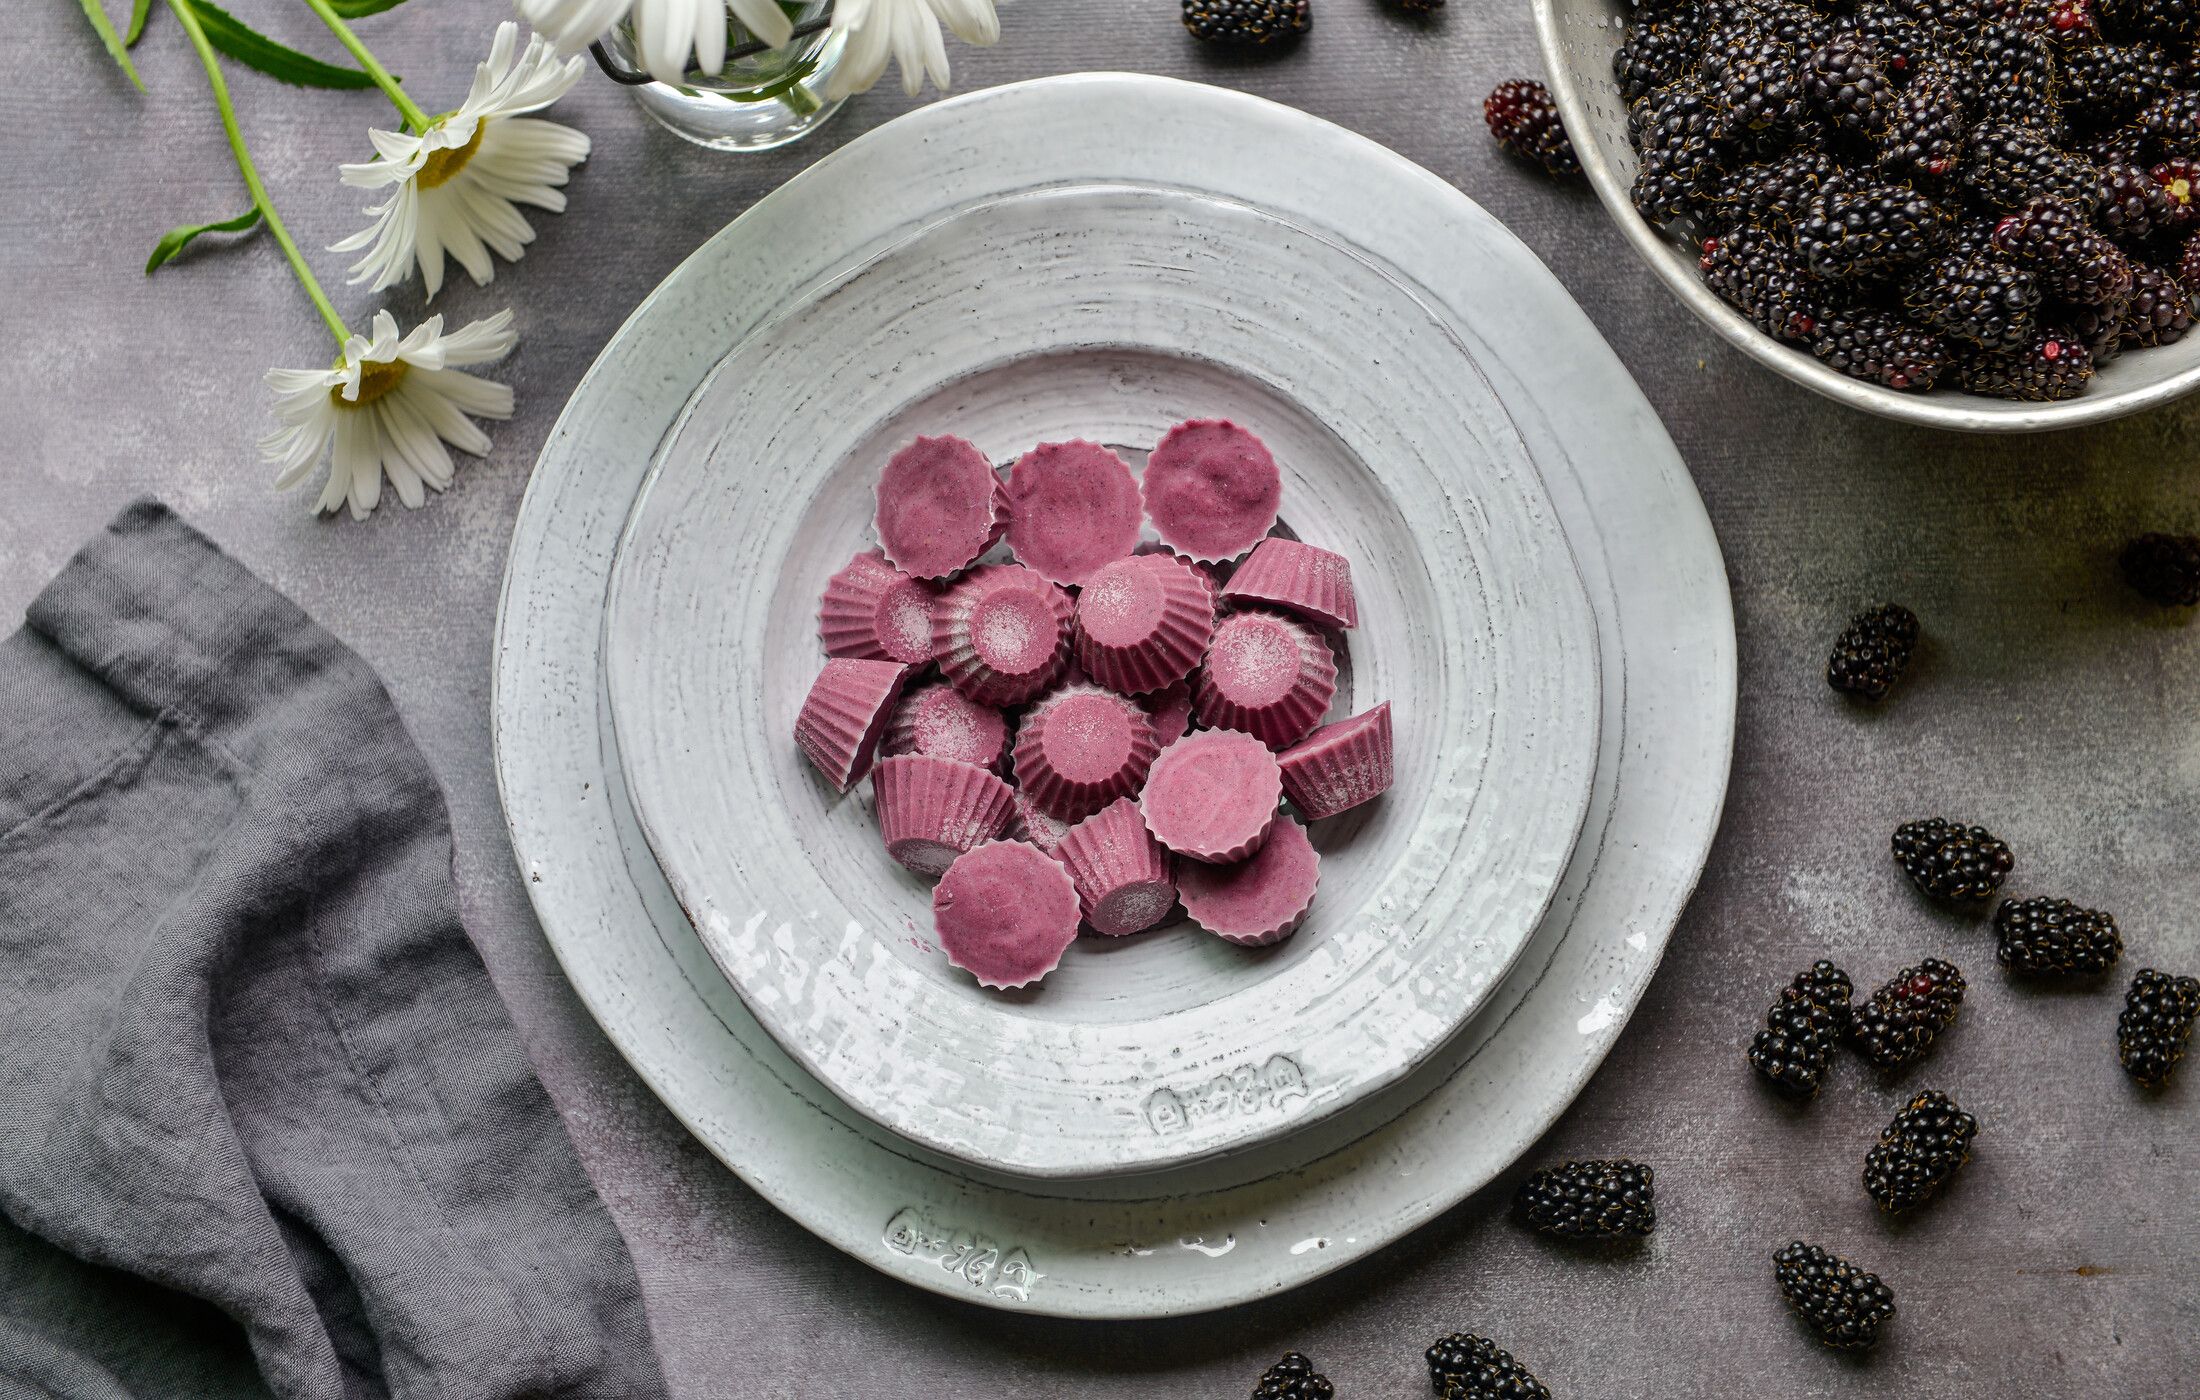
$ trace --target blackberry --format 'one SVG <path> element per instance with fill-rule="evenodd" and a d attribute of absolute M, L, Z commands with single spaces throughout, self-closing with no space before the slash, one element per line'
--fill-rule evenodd
<path fill-rule="evenodd" d="M 2129 584 L 2146 599 L 2164 607 L 2188 607 L 2200 603 L 2200 536 L 2147 532 L 2127 543 L 2119 558 L 2120 569 Z"/>
<path fill-rule="evenodd" d="M 1959 229 L 1957 250 L 1931 263 L 1906 285 L 1904 305 L 1922 324 L 1950 338 L 1989 350 L 2023 344 L 2032 334 L 2042 295 L 2034 275 L 1997 259 L 1982 257 L 1961 247 L 1962 233 Z"/>
<path fill-rule="evenodd" d="M 1749 1050 L 1750 1065 L 1778 1091 L 1796 1098 L 1815 1097 L 1848 1011 L 1852 990 L 1849 977 L 1828 960 L 1821 960 L 1795 978 L 1765 1014 L 1765 1028 L 1756 1033 Z"/>
<path fill-rule="evenodd" d="M 1581 170 L 1575 150 L 1563 126 L 1558 109 L 1545 84 L 1535 80 L 1515 79 L 1500 83 L 1485 100 L 1484 115 L 1492 135 L 1509 154 L 1542 167 L 1548 174 L 1561 179 L 1580 176 Z"/>
<path fill-rule="evenodd" d="M 1876 1343 L 1878 1329 L 1896 1314 L 1893 1292 L 1879 1279 L 1820 1247 L 1798 1240 L 1773 1255 L 1776 1280 L 1790 1307 L 1823 1345 L 1838 1349 L 1865 1349 Z"/>
<path fill-rule="evenodd" d="M 1904 968 L 1872 994 L 1868 1002 L 1850 1007 L 1849 1036 L 1854 1047 L 1873 1063 L 1884 1068 L 1902 1067 L 1924 1056 L 1938 1035 L 1956 1020 L 1966 984 L 1958 968 L 1940 959 L 1927 959 L 1917 965 Z"/>
<path fill-rule="evenodd" d="M 1894 92 L 1892 81 L 1881 65 L 1876 44 L 1851 33 L 1840 33 L 1809 52 L 1804 61 L 1804 88 L 1811 105 L 1838 128 L 1874 138 L 1885 130 L 1892 115 Z"/>
<path fill-rule="evenodd" d="M 2081 394 L 2094 372 L 2094 359 L 2081 338 L 2065 326 L 2036 332 L 2028 343 L 2013 348 L 1983 352 L 1957 363 L 1957 382 L 1968 392 L 2023 401 L 2055 401 Z"/>
<path fill-rule="evenodd" d="M 2200 237 L 2186 239 L 2173 274 L 2190 295 L 2194 288 L 2200 288 Z"/>
<path fill-rule="evenodd" d="M 1182 0 L 1182 23 L 1196 40 L 1228 46 L 1263 46 L 1307 32 L 1311 27 L 1311 0 Z"/>
<path fill-rule="evenodd" d="M 2192 325 L 2193 306 L 2183 286 L 2170 274 L 2155 266 L 2140 264 L 2135 267 L 2130 303 L 2121 329 L 2121 340 L 2125 347 L 2151 347 L 2170 344 L 2182 338 Z"/>
<path fill-rule="evenodd" d="M 1968 826 L 1936 818 L 1905 822 L 1896 828 L 1891 841 L 1893 856 L 1917 889 L 1935 898 L 1963 902 L 1983 901 L 1994 896 L 2013 869 L 2015 859 L 2009 847 L 1981 826 Z"/>
<path fill-rule="evenodd" d="M 1690 72 L 1696 65 L 1699 37 L 1688 25 L 1662 21 L 1632 26 L 1613 56 L 1613 72 L 1623 100 L 1631 104 L 1656 89 L 1668 85 Z"/>
<path fill-rule="evenodd" d="M 2092 228 L 2085 214 L 2074 205 L 2047 197 L 2034 197 L 2002 220 L 1990 238 L 1994 249 L 2018 265 L 2033 269 L 2044 292 L 2081 305 L 2099 305 L 2129 296 L 2135 291 L 2132 264 L 2112 241 Z"/>
<path fill-rule="evenodd" d="M 1769 161 L 1752 162 L 1721 173 L 1704 192 L 1701 203 L 1723 221 L 1733 226 L 1785 228 L 1821 193 L 1860 188 L 1863 178 L 1826 152 L 1805 148 Z"/>
<path fill-rule="evenodd" d="M 2117 1026 L 2119 1059 L 2126 1072 L 2141 1085 L 2156 1089 L 2167 1084 L 2191 1037 L 2196 1019 L 2200 1019 L 2200 979 L 2166 974 L 2154 969 L 2141 969 L 2130 986 Z"/>
<path fill-rule="evenodd" d="M 2137 117 L 2136 124 L 2144 134 L 2151 148 L 2169 157 L 2200 157 L 2200 92 L 2172 92 L 2150 103 Z"/>
<path fill-rule="evenodd" d="M 1862 1180 L 1868 1193 L 1883 1211 L 1906 1211 L 1928 1202 L 1970 1158 L 1970 1145 L 1977 1131 L 1977 1120 L 1940 1091 L 1925 1091 L 1914 1096 L 1889 1124 L 1867 1156 Z"/>
<path fill-rule="evenodd" d="M 2088 161 L 2056 147 L 2047 136 L 2032 127 L 2003 122 L 1980 125 L 1971 133 L 1968 152 L 1957 174 L 1967 192 L 1987 209 L 2012 209 L 2037 194 L 2058 198 L 2084 206 L 2095 197 L 2096 174 Z"/>
<path fill-rule="evenodd" d="M 1953 221 L 1949 212 L 1929 198 L 1903 185 L 1875 185 L 1860 190 L 1823 192 L 1812 200 L 1794 224 L 1793 243 L 1810 275 L 1825 280 L 1841 280 L 1885 274 L 1924 258 L 1945 238 Z"/>
<path fill-rule="evenodd" d="M 1935 48 L 1937 30 L 1922 24 L 1887 4 L 1866 3 L 1857 5 L 1848 18 L 1849 29 L 1859 38 L 1868 41 L 1876 47 L 1880 66 L 1899 85 L 1915 77 L 1928 56 Z"/>
<path fill-rule="evenodd" d="M 1783 340 L 1807 340 L 1818 325 L 1817 289 L 1811 284 L 1796 255 L 1768 234 L 1758 230 L 1745 229 L 1704 241 L 1700 263 L 1707 285 L 1762 329 Z"/>
<path fill-rule="evenodd" d="M 2097 44 L 2101 37 L 2099 17 L 2094 0 L 2015 0 L 2007 8 L 2012 22 L 2045 35 L 2063 52 L 2074 52 Z"/>
<path fill-rule="evenodd" d="M 2167 218 L 2157 218 L 2157 230 L 2167 233 L 2178 233 L 2200 226 L 2200 160 L 2177 156 L 2149 167 L 2148 175 L 2162 191 L 2169 210 Z"/>
<path fill-rule="evenodd" d="M 1931 388 L 1949 362 L 1948 348 L 1939 337 L 1893 312 L 1870 306 L 1857 306 L 1828 313 L 1811 343 L 1814 353 L 1828 365 L 1844 373 L 1897 390 L 1922 392 Z"/>
<path fill-rule="evenodd" d="M 2118 45 L 2107 44 L 2073 50 L 2061 56 L 2066 104 L 2093 125 L 2106 125 L 2130 118 L 2180 87 L 2179 66 L 2161 49 L 2149 44 Z"/>
<path fill-rule="evenodd" d="M 1916 174 L 1940 179 L 1956 169 L 1962 156 L 1970 128 L 1965 99 L 1952 71 L 1941 65 L 1930 65 L 1893 100 L 1889 123 L 1879 143 L 1878 162 L 1892 174 Z"/>
<path fill-rule="evenodd" d="M 1719 125 L 1708 95 L 1697 78 L 1685 78 L 1649 95 L 1631 109 L 1630 122 L 1641 164 L 1632 190 L 1634 205 L 1653 224 L 1663 225 L 1691 213 L 1700 194 L 1718 174 L 1721 153 L 1714 140 Z"/>
<path fill-rule="evenodd" d="M 2126 123 L 2093 134 L 2074 148 L 2078 155 L 2095 163 L 2141 163 L 2147 146 L 2146 134 L 2134 123 Z"/>
<path fill-rule="evenodd" d="M 1434 1342 L 1425 1352 L 1434 1392 L 1448 1400 L 1550 1400 L 1550 1391 L 1507 1352 L 1490 1339 L 1455 1332 Z"/>
<path fill-rule="evenodd" d="M 2177 216 L 2169 192 L 2144 169 L 2131 163 L 2118 162 L 2099 165 L 2093 221 L 2103 233 L 2128 249 L 2143 245 L 2158 232 L 2168 230 Z"/>
<path fill-rule="evenodd" d="M 1968 31 L 1977 27 L 1982 17 L 1982 6 L 1975 0 L 1891 0 L 1892 8 L 1904 16 L 1931 29 L 1952 32 Z"/>
<path fill-rule="evenodd" d="M 2101 306 L 2091 307 L 2078 306 L 2058 309 L 2061 320 L 2069 332 L 2085 346 L 2096 370 L 2114 361 L 2120 355 L 2122 347 L 2121 330 L 2129 309 L 2129 294 Z"/>
<path fill-rule="evenodd" d="M 1701 75 L 1723 125 L 1730 134 L 1765 133 L 1792 127 L 1802 114 L 1803 86 L 1800 55 L 1794 43 L 1755 24 L 1729 24 L 1706 34 L 1701 59 Z"/>
<path fill-rule="evenodd" d="M 2082 977 L 2106 973 L 2120 957 L 2123 943 L 2114 918 L 2106 912 L 2080 908 L 2070 900 L 2036 897 L 2003 903 L 1994 915 L 1998 962 L 2006 969 L 2036 976 Z"/>
<path fill-rule="evenodd" d="M 1516 1205 L 1526 1222 L 1538 1232 L 1574 1239 L 1640 1237 L 1653 1233 L 1656 1223 L 1653 1168 L 1633 1161 L 1615 1159 L 1572 1162 L 1531 1172 L 1517 1191 Z"/>
<path fill-rule="evenodd" d="M 1335 1389 L 1328 1379 L 1314 1370 L 1313 1363 L 1303 1354 L 1294 1351 L 1287 1353 L 1263 1374 L 1252 1394 L 1252 1400 L 1333 1400 Z"/>
<path fill-rule="evenodd" d="M 2041 33 L 2008 23 L 1990 22 L 1981 25 L 1968 47 L 1967 56 L 1980 119 L 1989 122 L 2022 122 L 2052 137 L 2062 131 L 2062 84 L 2053 44 Z"/>
<path fill-rule="evenodd" d="M 1827 665 L 1826 679 L 1833 689 L 1875 701 L 1883 699 L 1906 670 L 1919 635 L 1918 619 L 1908 608 L 1892 603 L 1854 617 L 1837 639 Z"/>

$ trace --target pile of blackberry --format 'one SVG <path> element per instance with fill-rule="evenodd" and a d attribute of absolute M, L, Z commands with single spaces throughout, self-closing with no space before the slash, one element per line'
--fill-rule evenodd
<path fill-rule="evenodd" d="M 2188 0 L 2098 4 L 2061 0 L 1636 0 L 1614 64 L 1640 166 L 1633 199 L 1644 217 L 1697 243 L 1707 284 L 1766 333 L 1811 351 L 1843 373 L 1905 391 L 1951 385 L 1973 393 L 2025 400 L 2067 399 L 2122 350 L 2170 343 L 2187 332 L 2200 299 L 2200 66 L 2190 62 L 2200 15 Z"/>

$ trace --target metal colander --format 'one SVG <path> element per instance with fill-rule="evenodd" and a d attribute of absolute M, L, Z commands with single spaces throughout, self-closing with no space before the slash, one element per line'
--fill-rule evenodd
<path fill-rule="evenodd" d="M 1784 344 L 1758 330 L 1702 284 L 1695 246 L 1650 226 L 1634 209 L 1628 193 L 1638 165 L 1627 136 L 1627 111 L 1612 75 L 1612 57 L 1624 34 L 1625 0 L 1531 0 L 1550 86 L 1580 159 L 1600 201 L 1641 258 L 1687 307 L 1737 348 L 1779 374 L 1828 397 L 1879 416 L 1957 431 L 2006 433 L 2065 428 L 2112 419 L 2179 398 L 2200 385 L 2200 330 L 2173 346 L 2127 352 L 2097 374 L 2084 395 L 2058 403 L 2020 403 L 1977 397 L 1948 388 L 1921 394 L 1895 391 L 1849 377 L 1822 364 L 1808 351 Z"/>

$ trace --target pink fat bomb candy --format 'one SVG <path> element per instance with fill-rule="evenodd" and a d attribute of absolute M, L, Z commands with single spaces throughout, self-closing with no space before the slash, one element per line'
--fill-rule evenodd
<path fill-rule="evenodd" d="M 1094 572 L 1077 597 L 1072 650 L 1081 668 L 1094 680 L 1122 694 L 1145 694 L 1160 690 L 1188 676 L 1204 655 L 1213 634 L 1215 619 L 1213 596 L 1181 562 L 1158 554 L 1117 559 Z"/>
<path fill-rule="evenodd" d="M 1017 784 L 1042 810 L 1067 821 L 1078 821 L 1118 798 L 1138 791 L 1159 749 L 1150 717 L 1135 701 L 1087 682 L 1054 690 L 1025 713 L 1015 742 L 1013 765 Z"/>
<path fill-rule="evenodd" d="M 1222 590 L 1224 600 L 1273 604 L 1322 625 L 1343 630 L 1358 626 L 1358 614 L 1349 561 L 1344 556 L 1296 541 L 1280 538 L 1264 539 L 1238 567 Z"/>
<path fill-rule="evenodd" d="M 1069 667 L 1071 603 L 1067 593 L 1021 565 L 987 565 L 972 570 L 945 591 L 935 610 L 934 653 L 947 680 L 966 697 L 981 704 L 1004 706 L 1024 703 L 1054 685 Z"/>
<path fill-rule="evenodd" d="M 1225 866 L 1186 864 L 1179 873 L 1179 894 L 1189 916 L 1202 927 L 1234 944 L 1257 947 L 1279 942 L 1299 927 L 1310 907 L 1319 882 L 1319 859 L 1302 825 L 1282 817 L 1258 853 L 1241 862 Z"/>
<path fill-rule="evenodd" d="M 1280 472 L 1270 452 L 1254 434 L 1227 420 L 1191 420 L 1172 427 L 1151 452 L 1141 484 L 1145 509 L 1163 543 L 1193 560 L 1210 563 L 1233 559 L 1255 546 L 1276 525 L 1281 499 Z"/>
<path fill-rule="evenodd" d="M 918 666 L 930 660 L 933 640 L 933 608 L 938 591 L 931 584 L 898 571 L 875 549 L 859 553 L 829 581 L 819 604 L 819 633 L 827 656 L 893 661 Z"/>
<path fill-rule="evenodd" d="M 1169 850 L 1197 861 L 1227 863 L 1242 860 L 1260 849 L 1276 819 L 1282 779 L 1273 753 L 1257 739 L 1238 731 L 1216 730 L 1189 734 L 1163 751 L 1153 764 L 1138 803 L 1148 829 Z"/>
<path fill-rule="evenodd" d="M 999 769 L 1008 751 L 1008 723 L 1003 711 L 968 700 L 945 681 L 936 681 L 908 690 L 893 713 L 879 750 L 882 756 L 917 754 L 965 763 L 988 769 Z"/>
<path fill-rule="evenodd" d="M 1196 562 L 1183 556 L 1156 540 L 1142 542 L 1133 553 L 1140 557 L 1161 557 L 1177 564 L 1199 582 L 1211 598 L 1217 597 L 1225 581 L 1226 565 Z"/>
<path fill-rule="evenodd" d="M 1329 644 L 1312 628 L 1294 618 L 1266 610 L 1246 609 L 1227 614 L 1217 625 L 1214 637 L 1194 684 L 1194 711 L 1203 726 L 1243 731 L 1280 750 L 1305 736 L 1327 710 L 1335 694 L 1337 670 Z"/>
<path fill-rule="evenodd" d="M 1309 821 L 1335 815 L 1367 802 L 1390 788 L 1394 780 L 1392 723 L 1388 701 L 1355 717 L 1317 728 L 1309 737 L 1279 754 L 1283 790 L 1297 811 Z"/>
<path fill-rule="evenodd" d="M 1122 797 L 1072 828 L 1053 855 L 1070 871 L 1087 924 L 1103 936 L 1124 936 L 1150 928 L 1167 917 L 1177 900 L 1168 851 L 1148 832 L 1135 802 Z"/>
<path fill-rule="evenodd" d="M 919 437 L 890 457 L 877 484 L 874 526 L 884 558 L 898 570 L 918 578 L 944 579 L 966 568 L 1002 537 L 1008 523 L 1007 496 L 989 461 L 977 447 L 960 437 Z"/>
<path fill-rule="evenodd" d="M 1013 463 L 1006 484 L 1010 515 L 1006 538 L 1018 561 L 1059 585 L 1083 585 L 1100 566 L 1129 555 L 1138 543 L 1142 520 L 1141 495 L 1128 465 L 1107 448 L 1084 440 L 1039 445 Z"/>
<path fill-rule="evenodd" d="M 891 857 L 915 874 L 941 875 L 959 856 L 978 845 L 1001 836 L 1013 816 L 1013 794 L 996 774 L 968 764 L 914 754 L 883 758 L 873 768 L 871 778 L 881 835 Z"/>
<path fill-rule="evenodd" d="M 998 841 L 979 846 L 954 860 L 933 890 L 935 929 L 950 963 L 971 973 L 984 987 L 1011 989 L 1033 984 L 1055 968 L 1078 936 L 1079 902 L 1072 878 L 1063 865 L 1034 846 L 1014 841 Z"/>
<path fill-rule="evenodd" d="M 1049 813 L 1036 803 L 1028 792 L 1019 789 L 1014 792 L 1012 817 L 1007 832 L 1008 837 L 1030 844 L 1053 856 L 1073 824 Z"/>
<path fill-rule="evenodd" d="M 894 662 L 848 658 L 829 659 L 811 688 L 795 722 L 794 737 L 799 748 L 838 791 L 846 792 L 868 769 L 892 711 L 912 668 Z"/>
<path fill-rule="evenodd" d="M 1192 718 L 1192 696 L 1189 681 L 1185 679 L 1147 698 L 1146 705 L 1153 720 L 1157 742 L 1165 749 L 1190 731 Z"/>

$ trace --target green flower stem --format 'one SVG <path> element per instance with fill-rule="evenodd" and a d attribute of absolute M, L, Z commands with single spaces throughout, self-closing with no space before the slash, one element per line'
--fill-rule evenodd
<path fill-rule="evenodd" d="M 189 0 L 166 0 L 199 56 L 205 69 L 236 164 L 256 207 L 340 347 L 350 338 L 350 331 L 320 285 L 305 258 L 281 218 L 258 173 L 238 125 L 233 102 L 216 53 L 210 43 Z"/>
<path fill-rule="evenodd" d="M 410 129 L 416 134 L 425 134 L 434 120 L 421 109 L 405 91 L 400 81 L 386 69 L 326 0 L 304 0 L 308 7 L 314 11 L 392 103 Z"/>

